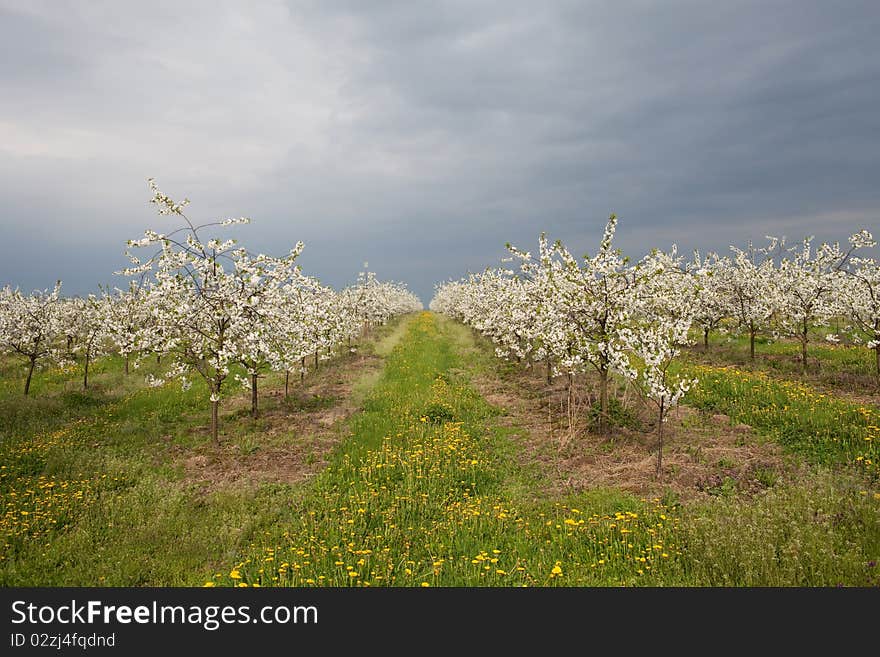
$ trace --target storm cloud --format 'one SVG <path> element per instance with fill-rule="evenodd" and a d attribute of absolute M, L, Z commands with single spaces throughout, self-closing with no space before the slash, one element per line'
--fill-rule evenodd
<path fill-rule="evenodd" d="M 593 250 L 610 211 L 620 215 L 619 244 L 636 256 L 655 246 L 722 250 L 771 233 L 842 240 L 862 225 L 876 232 L 880 195 L 880 17 L 876 2 L 514 2 L 245 2 L 71 3 L 0 0 L 0 283 L 43 289 L 62 277 L 67 293 L 89 292 L 99 283 L 123 283 L 111 273 L 123 263 L 124 240 L 166 226 L 150 207 L 145 179 L 152 175 L 172 197 L 189 197 L 194 219 L 249 215 L 254 223 L 235 232 L 251 248 L 279 254 L 303 239 L 303 268 L 337 287 L 351 281 L 366 260 L 382 278 L 404 281 L 427 302 L 434 283 L 497 263 L 508 241 L 532 249 L 541 230 L 577 251 Z"/>

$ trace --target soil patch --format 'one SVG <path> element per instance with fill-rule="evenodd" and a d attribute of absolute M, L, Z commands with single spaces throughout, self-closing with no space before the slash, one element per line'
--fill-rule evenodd
<path fill-rule="evenodd" d="M 539 371 L 523 371 L 475 378 L 473 384 L 486 400 L 504 412 L 498 419 L 501 424 L 520 429 L 517 439 L 521 445 L 520 459 L 525 463 L 536 463 L 546 477 L 546 493 L 560 495 L 591 488 L 617 488 L 648 498 L 672 494 L 681 502 L 721 495 L 752 494 L 793 476 L 800 467 L 784 456 L 780 447 L 758 435 L 747 425 L 734 423 L 725 415 L 705 413 L 685 406 L 674 409 L 664 427 L 663 469 L 661 478 L 656 477 L 656 424 L 649 410 L 640 399 L 626 398 L 626 390 L 616 391 L 623 407 L 639 409 L 624 418 L 629 426 L 614 426 L 605 438 L 589 430 L 588 424 L 590 410 L 595 402 L 592 398 L 593 382 L 588 376 L 576 381 L 574 398 L 575 418 L 569 430 L 567 379 L 558 378 L 549 384 Z"/>

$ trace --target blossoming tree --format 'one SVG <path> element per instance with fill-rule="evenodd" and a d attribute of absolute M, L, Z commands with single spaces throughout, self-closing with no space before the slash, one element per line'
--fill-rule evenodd
<path fill-rule="evenodd" d="M 0 349 L 18 354 L 27 359 L 28 367 L 24 390 L 25 395 L 29 394 L 33 373 L 37 364 L 41 360 L 59 356 L 55 342 L 61 335 L 64 328 L 61 319 L 59 297 L 62 281 L 58 281 L 52 290 L 36 291 L 30 294 L 25 294 L 7 287 L 0 294 Z"/>
<path fill-rule="evenodd" d="M 165 234 L 147 229 L 142 239 L 128 242 L 130 247 L 157 249 L 144 261 L 127 251 L 132 266 L 122 272 L 129 275 L 142 275 L 150 272 L 153 276 L 146 289 L 146 300 L 154 321 L 144 342 L 153 349 L 170 355 L 172 360 L 166 377 L 179 378 L 185 387 L 193 375 L 200 376 L 209 386 L 211 407 L 211 438 L 218 443 L 219 409 L 223 383 L 229 375 L 231 365 L 242 359 L 240 335 L 253 328 L 249 314 L 254 303 L 252 288 L 247 285 L 238 266 L 247 260 L 247 252 L 237 247 L 235 240 L 202 239 L 201 234 L 209 227 L 249 223 L 245 217 L 198 225 L 193 224 L 184 212 L 188 200 L 179 203 L 161 192 L 152 178 L 149 182 L 152 195 L 151 202 L 157 206 L 160 215 L 180 217 L 185 225 Z M 154 378 L 153 383 L 160 386 L 164 378 Z"/>

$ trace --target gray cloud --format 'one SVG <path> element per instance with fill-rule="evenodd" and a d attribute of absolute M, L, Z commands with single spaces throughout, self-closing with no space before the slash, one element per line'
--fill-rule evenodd
<path fill-rule="evenodd" d="M 641 2 L 612 4 L 585 2 L 351 2 L 109 4 L 0 2 L 0 162 L 3 245 L 0 282 L 43 288 L 60 276 L 71 293 L 89 290 L 121 263 L 122 241 L 164 221 L 150 212 L 144 178 L 154 175 L 168 194 L 191 197 L 197 218 L 250 214 L 255 222 L 238 234 L 250 247 L 279 252 L 300 238 L 307 243 L 303 266 L 336 286 L 351 280 L 365 260 L 384 277 L 407 281 L 427 302 L 433 283 L 498 261 L 507 240 L 532 248 L 540 230 L 561 238 L 576 252 L 593 249 L 610 210 L 621 215 L 620 245 L 636 254 L 677 241 L 681 248 L 720 249 L 773 233 L 841 239 L 861 224 L 875 230 L 880 202 L 880 44 L 880 13 L 873 2 Z"/>

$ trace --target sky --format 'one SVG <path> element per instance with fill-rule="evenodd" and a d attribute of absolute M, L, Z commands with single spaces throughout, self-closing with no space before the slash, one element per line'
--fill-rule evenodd
<path fill-rule="evenodd" d="M 303 270 L 338 288 L 352 282 L 366 261 L 381 279 L 404 281 L 428 304 L 435 283 L 500 264 L 507 242 L 534 251 L 542 230 L 577 253 L 594 252 L 609 212 L 619 215 L 618 245 L 635 258 L 654 247 L 724 251 L 771 234 L 843 241 L 861 226 L 880 233 L 880 8 L 875 1 L 636 1 L 627 2 L 476 0 L 189 2 L 81 2 L 0 0 L 0 280 L 26 290 L 49 287 L 60 277 L 68 295 L 94 291 L 98 283 L 125 286 L 112 272 L 124 265 L 125 242 L 151 228 L 164 233 L 173 225 L 149 204 L 148 176 L 173 198 L 190 198 L 189 216 L 197 222 L 248 215 L 253 223 L 217 234 L 236 237 L 251 250 L 281 255 L 301 239 Z"/>

